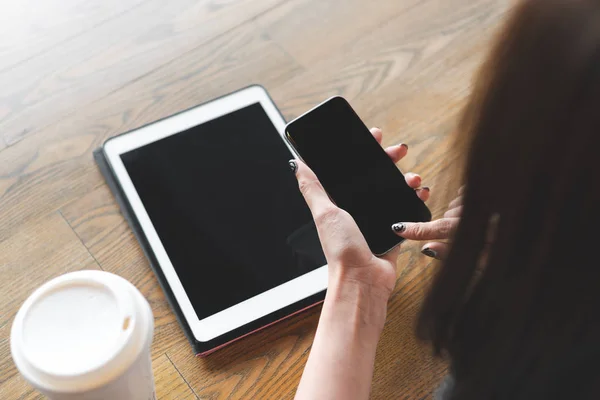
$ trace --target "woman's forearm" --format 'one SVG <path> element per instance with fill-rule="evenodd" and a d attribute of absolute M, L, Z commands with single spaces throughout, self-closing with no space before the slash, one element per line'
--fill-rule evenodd
<path fill-rule="evenodd" d="M 370 391 L 376 348 L 385 322 L 387 307 L 387 296 L 362 283 L 339 276 L 330 276 L 329 286 L 316 334 L 309 358 L 296 395 L 297 400 L 314 399 L 368 399 Z"/>

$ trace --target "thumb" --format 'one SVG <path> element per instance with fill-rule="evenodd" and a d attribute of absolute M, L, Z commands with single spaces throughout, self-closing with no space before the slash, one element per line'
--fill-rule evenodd
<path fill-rule="evenodd" d="M 328 195 L 312 170 L 305 164 L 301 161 L 296 159 L 289 161 L 290 168 L 294 171 L 298 180 L 299 188 L 309 207 L 314 218 L 330 209 L 334 206 Z"/>
<path fill-rule="evenodd" d="M 414 223 L 402 222 L 392 225 L 392 229 L 397 235 L 410 240 L 440 240 L 449 239 L 456 228 L 460 218 L 443 218 L 434 221 L 422 223 Z"/>

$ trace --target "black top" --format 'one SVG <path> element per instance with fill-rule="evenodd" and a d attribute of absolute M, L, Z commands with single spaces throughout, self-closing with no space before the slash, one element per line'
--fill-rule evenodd
<path fill-rule="evenodd" d="M 509 377 L 498 376 L 496 395 L 493 399 L 515 400 L 519 399 L 538 400 L 560 400 L 564 399 L 575 400 L 585 400 L 600 399 L 600 344 L 592 344 L 579 347 L 572 352 L 566 357 L 530 376 L 524 376 L 521 381 L 521 386 L 525 386 L 525 390 L 512 390 L 506 386 L 515 381 Z M 453 376 L 447 376 L 434 394 L 434 400 L 460 400 L 460 397 L 454 396 L 455 382 Z M 522 380 L 530 380 L 526 385 L 522 385 Z"/>

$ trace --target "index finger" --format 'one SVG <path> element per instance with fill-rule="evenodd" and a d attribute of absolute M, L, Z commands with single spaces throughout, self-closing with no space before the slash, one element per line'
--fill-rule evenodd
<path fill-rule="evenodd" d="M 325 213 L 333 207 L 336 207 L 331 200 L 313 171 L 305 164 L 302 161 L 295 159 L 289 161 L 290 168 L 294 171 L 298 180 L 299 189 L 304 197 L 314 218 Z"/>
<path fill-rule="evenodd" d="M 392 225 L 392 230 L 398 235 L 407 239 L 414 240 L 440 240 L 449 239 L 457 227 L 460 219 L 458 218 L 444 218 L 436 220 L 422 223 L 411 223 L 403 222 Z"/>

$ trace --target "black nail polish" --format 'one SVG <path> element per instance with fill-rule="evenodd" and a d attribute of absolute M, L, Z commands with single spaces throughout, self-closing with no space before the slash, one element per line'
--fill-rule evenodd
<path fill-rule="evenodd" d="M 426 248 L 421 251 L 423 255 L 425 255 L 432 258 L 437 258 L 437 252 L 428 248 Z"/>
<path fill-rule="evenodd" d="M 409 147 L 407 144 L 403 143 L 401 144 L 400 145 L 400 146 L 405 147 L 407 150 Z"/>
<path fill-rule="evenodd" d="M 289 160 L 288 164 L 289 164 L 290 169 L 295 173 L 297 170 L 297 164 L 295 160 Z"/>
<path fill-rule="evenodd" d="M 397 233 L 402 233 L 406 228 L 405 224 L 401 223 L 397 223 L 392 225 L 392 230 Z"/>

